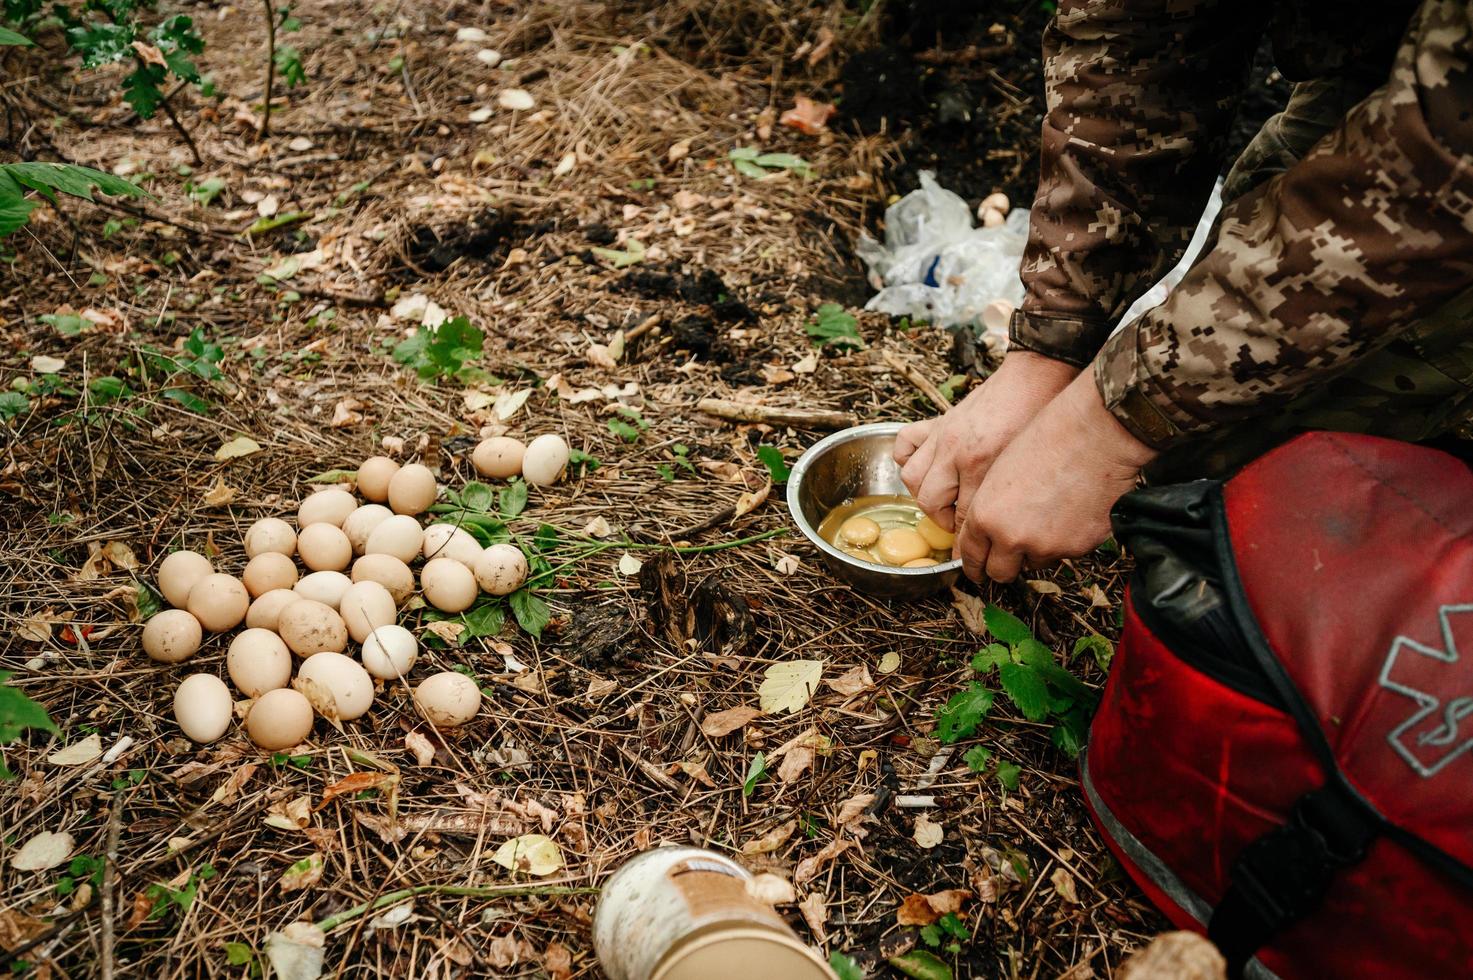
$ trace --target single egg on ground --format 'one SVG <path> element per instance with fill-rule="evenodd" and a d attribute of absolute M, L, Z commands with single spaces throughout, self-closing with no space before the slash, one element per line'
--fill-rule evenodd
<path fill-rule="evenodd" d="M 391 478 L 388 485 L 388 504 L 396 514 L 413 516 L 424 512 L 436 499 L 438 488 L 433 473 L 422 464 L 413 463 L 401 467 Z"/>
<path fill-rule="evenodd" d="M 931 548 L 920 534 L 912 528 L 897 527 L 886 529 L 880 534 L 874 551 L 884 563 L 894 566 L 902 566 L 908 561 L 930 556 Z"/>
<path fill-rule="evenodd" d="M 470 608 L 478 594 L 477 580 L 473 572 L 463 564 L 450 558 L 434 558 L 424 564 L 420 576 L 421 589 L 427 603 L 444 612 L 457 613 Z"/>
<path fill-rule="evenodd" d="M 293 662 L 288 647 L 276 633 L 264 628 L 248 628 L 234 638 L 227 653 L 227 673 L 238 690 L 250 698 L 258 698 L 268 691 L 286 687 L 290 681 Z"/>
<path fill-rule="evenodd" d="M 402 606 L 415 591 L 416 586 L 413 572 L 405 562 L 390 554 L 366 554 L 354 562 L 352 569 L 352 582 L 376 581 L 387 589 L 397 605 Z"/>
<path fill-rule="evenodd" d="M 326 522 L 320 522 L 305 526 L 298 536 L 298 551 L 304 565 L 314 571 L 342 571 L 348 568 L 353 558 L 353 549 L 347 536 L 340 527 Z"/>
<path fill-rule="evenodd" d="M 394 624 L 397 614 L 397 606 L 392 596 L 384 586 L 374 580 L 353 583 L 344 593 L 338 608 L 352 639 L 362 644 L 377 627 Z"/>
<path fill-rule="evenodd" d="M 383 504 L 372 503 L 356 508 L 344 522 L 342 529 L 347 537 L 354 553 L 359 555 L 363 554 L 369 535 L 383 522 L 393 516 L 393 512 Z"/>
<path fill-rule="evenodd" d="M 455 671 L 446 671 L 428 677 L 417 686 L 414 693 L 414 701 L 422 716 L 433 726 L 448 728 L 463 725 L 474 718 L 479 709 L 482 697 L 478 687 L 473 679 Z"/>
<path fill-rule="evenodd" d="M 214 572 L 211 562 L 200 553 L 185 550 L 170 553 L 160 565 L 157 577 L 159 589 L 169 603 L 176 608 L 183 609 L 187 607 L 189 593 L 198 582 Z"/>
<path fill-rule="evenodd" d="M 388 680 L 407 676 L 417 660 L 418 644 L 412 632 L 398 624 L 376 627 L 363 642 L 360 651 L 364 667 L 372 677 Z"/>
<path fill-rule="evenodd" d="M 320 602 L 304 598 L 286 607 L 279 617 L 278 629 L 281 637 L 292 651 L 306 659 L 323 652 L 341 653 L 347 647 L 348 635 L 346 625 L 336 610 Z"/>
<path fill-rule="evenodd" d="M 350 493 L 340 488 L 326 488 L 314 492 L 305 497 L 299 505 L 297 516 L 298 527 L 304 529 L 314 524 L 325 523 L 340 528 L 346 519 L 359 505 L 357 499 Z"/>
<path fill-rule="evenodd" d="M 232 576 L 221 573 L 214 573 L 200 580 L 189 593 L 188 610 L 199 622 L 203 628 L 211 632 L 224 632 L 234 628 L 243 621 L 250 604 L 250 597 L 244 585 Z"/>
<path fill-rule="evenodd" d="M 954 544 L 955 536 L 952 532 L 945 530 L 929 516 L 922 516 L 915 529 L 933 550 L 950 550 Z"/>
<path fill-rule="evenodd" d="M 279 518 L 267 517 L 254 522 L 246 532 L 243 542 L 247 558 L 253 558 L 265 553 L 279 553 L 289 557 L 295 553 L 297 536 L 296 531 L 285 521 Z"/>
<path fill-rule="evenodd" d="M 870 518 L 862 516 L 856 516 L 848 519 L 840 526 L 839 535 L 843 543 L 860 548 L 867 548 L 876 542 L 880 535 L 881 530 L 878 524 Z"/>
<path fill-rule="evenodd" d="M 206 744 L 219 739 L 228 728 L 233 712 L 233 699 L 227 686 L 219 678 L 209 674 L 193 674 L 183 679 L 176 689 L 174 701 L 174 714 L 181 731 L 195 743 Z"/>
<path fill-rule="evenodd" d="M 367 713 L 373 702 L 373 682 L 364 668 L 353 659 L 340 653 L 324 652 L 313 656 L 304 661 L 298 670 L 297 683 L 299 690 L 308 685 L 314 685 L 316 690 L 309 688 L 303 691 L 319 713 L 327 714 L 328 705 L 321 703 L 320 696 L 324 693 L 331 698 L 338 718 L 344 721 L 353 720 Z"/>
<path fill-rule="evenodd" d="M 266 692 L 253 703 L 246 720 L 247 732 L 252 741 L 261 748 L 270 751 L 279 751 L 299 745 L 311 732 L 314 716 L 312 706 L 304 695 L 290 688 L 282 688 Z"/>
<path fill-rule="evenodd" d="M 425 528 L 421 548 L 423 556 L 426 560 L 438 557 L 452 558 L 473 569 L 482 554 L 484 549 L 469 532 L 453 524 L 437 523 Z"/>
<path fill-rule="evenodd" d="M 292 589 L 299 597 L 316 601 L 335 609 L 339 608 L 342 597 L 353 581 L 345 574 L 337 571 L 319 571 L 303 576 Z"/>
<path fill-rule="evenodd" d="M 546 486 L 556 484 L 563 476 L 570 458 L 570 448 L 563 438 L 553 433 L 536 437 L 527 447 L 522 460 L 522 475 L 527 484 L 539 486 Z"/>
<path fill-rule="evenodd" d="M 265 593 L 255 599 L 250 605 L 244 623 L 247 628 L 262 628 L 273 632 L 277 630 L 280 613 L 288 604 L 304 597 L 291 589 L 277 589 Z"/>
<path fill-rule="evenodd" d="M 419 555 L 423 539 L 423 531 L 415 518 L 409 515 L 399 514 L 382 522 L 369 534 L 365 544 L 365 555 L 380 554 L 391 555 L 406 564 L 415 560 Z"/>
<path fill-rule="evenodd" d="M 242 573 L 242 581 L 251 597 L 256 598 L 272 590 L 291 589 L 299 579 L 299 573 L 293 558 L 278 552 L 264 552 L 250 559 Z"/>
<path fill-rule="evenodd" d="M 525 583 L 529 570 L 527 559 L 519 548 L 509 543 L 499 543 L 485 549 L 475 565 L 475 578 L 481 589 L 492 595 L 503 596 L 516 591 Z"/>
<path fill-rule="evenodd" d="M 526 447 L 520 440 L 503 435 L 482 440 L 472 452 L 472 464 L 481 475 L 497 479 L 505 479 L 521 474 Z"/>
<path fill-rule="evenodd" d="M 196 653 L 201 646 L 203 635 L 201 624 L 192 614 L 182 609 L 171 609 L 158 612 L 145 623 L 142 638 L 142 646 L 147 656 L 152 660 L 163 663 L 179 663 Z"/>
<path fill-rule="evenodd" d="M 382 504 L 388 500 L 388 485 L 393 476 L 400 468 L 400 464 L 386 456 L 374 456 L 364 461 L 357 470 L 356 480 L 358 491 L 366 500 Z"/>

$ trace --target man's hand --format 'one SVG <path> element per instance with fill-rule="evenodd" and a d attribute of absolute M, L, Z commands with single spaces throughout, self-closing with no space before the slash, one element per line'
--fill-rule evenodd
<path fill-rule="evenodd" d="M 1084 555 L 1110 534 L 1109 511 L 1118 498 L 1134 487 L 1141 468 L 1158 454 L 1136 439 L 1105 408 L 1090 371 L 1076 378 L 999 456 L 975 494 L 958 531 L 953 552 L 970 578 L 980 581 L 984 573 L 996 581 L 1012 581 L 1024 566 L 1038 567 L 1062 558 Z"/>
<path fill-rule="evenodd" d="M 902 479 L 921 508 L 946 530 L 953 530 L 955 513 L 966 513 L 975 492 L 1000 453 L 1079 372 L 1071 365 L 1022 350 L 1007 354 L 1000 368 L 978 388 L 940 417 L 908 425 L 898 434 L 893 457 L 902 467 Z"/>

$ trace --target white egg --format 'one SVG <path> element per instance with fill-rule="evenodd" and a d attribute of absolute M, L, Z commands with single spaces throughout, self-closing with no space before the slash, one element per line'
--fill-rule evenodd
<path fill-rule="evenodd" d="M 233 699 L 227 686 L 219 678 L 209 674 L 194 674 L 183 679 L 176 689 L 174 701 L 174 714 L 181 731 L 194 742 L 204 744 L 212 742 L 220 738 L 228 728 L 233 714 Z"/>
<path fill-rule="evenodd" d="M 306 528 L 315 523 L 327 523 L 340 528 L 345 520 L 359 505 L 355 497 L 345 490 L 338 488 L 326 488 L 310 494 L 301 501 L 297 514 L 298 528 Z"/>
<path fill-rule="evenodd" d="M 503 596 L 516 591 L 525 583 L 529 570 L 527 559 L 520 549 L 508 543 L 501 543 L 485 548 L 475 567 L 475 577 L 481 589 L 492 595 Z"/>
<path fill-rule="evenodd" d="M 346 518 L 342 529 L 348 538 L 354 553 L 359 555 L 363 554 L 369 535 L 382 522 L 393 516 L 393 512 L 385 506 L 374 502 L 357 508 Z"/>
<path fill-rule="evenodd" d="M 268 691 L 286 687 L 290 681 L 293 662 L 288 648 L 283 640 L 273 631 L 263 628 L 248 628 L 234 638 L 227 653 L 227 672 L 235 686 L 248 697 L 257 698 Z"/>
<path fill-rule="evenodd" d="M 422 716 L 435 727 L 455 727 L 465 724 L 474 718 L 480 707 L 481 693 L 473 679 L 455 671 L 446 671 L 427 678 L 418 685 L 414 693 L 414 700 Z"/>
<path fill-rule="evenodd" d="M 425 563 L 420 575 L 421 589 L 427 602 L 441 611 L 452 613 L 462 612 L 472 606 L 478 594 L 477 581 L 472 571 L 463 564 L 450 558 L 435 558 Z"/>
<path fill-rule="evenodd" d="M 211 562 L 202 555 L 192 551 L 182 550 L 170 553 L 160 565 L 157 577 L 159 589 L 169 603 L 180 610 L 186 608 L 189 594 L 196 583 L 215 572 Z"/>
<path fill-rule="evenodd" d="M 397 608 L 393 597 L 382 584 L 372 581 L 363 581 L 352 584 L 344 593 L 338 607 L 351 637 L 356 642 L 363 643 L 374 629 L 395 623 Z"/>
<path fill-rule="evenodd" d="M 286 521 L 273 517 L 257 520 L 246 532 L 243 543 L 247 557 L 252 558 L 264 553 L 278 553 L 288 556 L 294 555 L 296 544 L 296 531 Z"/>
<path fill-rule="evenodd" d="M 307 738 L 312 729 L 314 714 L 311 703 L 299 692 L 288 687 L 266 692 L 253 703 L 246 720 L 247 732 L 252 741 L 261 748 L 270 751 L 278 751 L 294 747 Z"/>
<path fill-rule="evenodd" d="M 413 573 L 406 563 L 389 554 L 367 554 L 355 561 L 352 567 L 352 582 L 374 581 L 384 586 L 389 592 L 397 605 L 402 605 L 415 591 L 416 585 Z"/>
<path fill-rule="evenodd" d="M 388 554 L 407 564 L 418 558 L 423 538 L 423 532 L 417 520 L 412 516 L 400 514 L 381 522 L 369 535 L 365 545 L 365 554 Z"/>
<path fill-rule="evenodd" d="M 473 568 L 483 552 L 483 548 L 469 532 L 452 524 L 439 523 L 431 525 L 424 530 L 421 552 L 426 559 L 438 557 L 451 558 Z"/>
<path fill-rule="evenodd" d="M 553 433 L 535 438 L 527 447 L 522 460 L 522 476 L 529 485 L 546 486 L 554 484 L 562 478 L 570 458 L 570 448 L 563 438 Z"/>
<path fill-rule="evenodd" d="M 342 571 L 348 568 L 353 558 L 353 548 L 347 536 L 340 527 L 326 522 L 319 522 L 304 527 L 298 537 L 298 551 L 304 565 L 314 571 Z"/>
<path fill-rule="evenodd" d="M 363 642 L 360 653 L 365 668 L 373 677 L 388 680 L 406 676 L 415 664 L 418 653 L 418 643 L 412 632 L 399 625 L 388 625 L 375 628 Z"/>
<path fill-rule="evenodd" d="M 343 595 L 352 583 L 351 579 L 340 571 L 320 571 L 303 576 L 294 586 L 293 590 L 299 597 L 319 602 L 336 610 L 339 606 Z"/>
<path fill-rule="evenodd" d="M 325 652 L 308 658 L 298 669 L 297 688 L 308 687 L 303 692 L 319 711 L 323 712 L 324 705 L 319 702 L 318 694 L 322 691 L 329 692 L 335 704 L 337 717 L 344 721 L 356 719 L 368 711 L 373 701 L 373 681 L 364 668 L 351 658 L 339 653 Z M 307 685 L 316 685 L 316 691 Z"/>

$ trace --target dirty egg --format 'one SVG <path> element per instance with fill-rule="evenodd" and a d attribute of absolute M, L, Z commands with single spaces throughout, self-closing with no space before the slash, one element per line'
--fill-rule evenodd
<path fill-rule="evenodd" d="M 352 582 L 374 581 L 385 587 L 398 605 L 402 605 L 415 592 L 415 581 L 412 571 L 405 562 L 389 554 L 365 554 L 352 565 Z"/>
<path fill-rule="evenodd" d="M 514 592 L 524 584 L 528 574 L 528 563 L 522 551 L 514 545 L 502 543 L 493 545 L 485 549 L 475 565 L 475 578 L 481 589 L 492 595 L 503 596 Z"/>
<path fill-rule="evenodd" d="M 160 611 L 148 620 L 143 630 L 142 645 L 147 656 L 154 661 L 165 663 L 179 663 L 198 651 L 202 641 L 202 629 L 200 623 L 188 611 L 178 609 Z"/>
<path fill-rule="evenodd" d="M 298 668 L 298 678 L 307 680 L 331 693 L 339 720 L 353 720 L 365 714 L 373 703 L 373 682 L 364 668 L 353 659 L 341 653 L 325 652 L 310 657 Z"/>
<path fill-rule="evenodd" d="M 424 718 L 437 727 L 457 727 L 470 721 L 480 708 L 481 694 L 473 679 L 455 671 L 446 671 L 428 677 L 416 687 L 414 694 L 415 703 Z"/>
<path fill-rule="evenodd" d="M 339 653 L 346 648 L 348 637 L 346 625 L 336 610 L 320 602 L 304 598 L 286 607 L 280 615 L 278 629 L 280 635 L 290 649 L 300 656 L 309 658 L 323 652 Z"/>

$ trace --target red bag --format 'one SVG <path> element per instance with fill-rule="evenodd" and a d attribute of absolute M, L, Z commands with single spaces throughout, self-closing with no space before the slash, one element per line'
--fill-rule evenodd
<path fill-rule="evenodd" d="M 1137 556 L 1119 651 L 1093 725 L 1082 774 L 1087 802 L 1112 851 L 1151 899 L 1180 927 L 1208 932 L 1237 972 L 1265 978 L 1473 976 L 1473 629 L 1473 473 L 1466 462 L 1434 449 L 1365 436 L 1312 432 L 1271 452 L 1230 479 L 1142 490 L 1123 497 L 1113 514 L 1117 538 Z"/>

